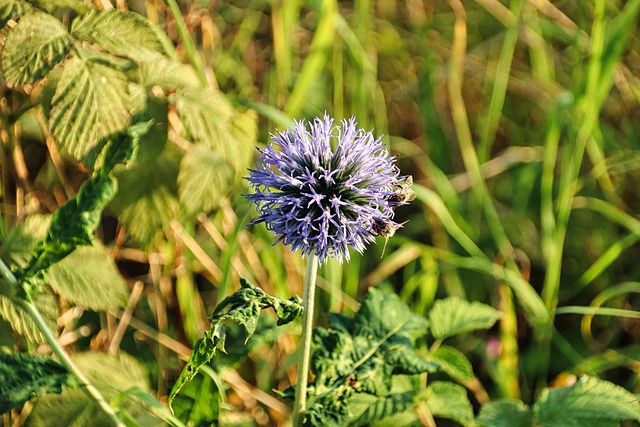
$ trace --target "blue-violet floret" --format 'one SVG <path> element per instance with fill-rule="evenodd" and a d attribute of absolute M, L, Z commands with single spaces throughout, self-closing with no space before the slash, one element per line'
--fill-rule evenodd
<path fill-rule="evenodd" d="M 271 136 L 273 141 L 264 149 L 260 149 L 261 156 L 248 178 L 255 192 L 246 196 L 256 204 L 259 215 L 251 224 L 263 222 L 277 237 L 276 243 L 281 241 L 295 251 L 300 249 L 303 255 L 315 253 L 321 263 L 328 257 L 349 260 L 349 245 L 362 254 L 367 243 L 374 242 L 382 227 L 394 229 L 400 226 L 393 221 L 395 207 L 405 202 L 393 196 L 399 187 L 399 170 L 379 139 L 363 129 L 358 129 L 354 118 L 342 121 L 341 125 L 334 125 L 334 120 L 325 114 L 323 119 L 317 118 L 307 127 L 304 121 L 295 121 L 291 128 Z"/>

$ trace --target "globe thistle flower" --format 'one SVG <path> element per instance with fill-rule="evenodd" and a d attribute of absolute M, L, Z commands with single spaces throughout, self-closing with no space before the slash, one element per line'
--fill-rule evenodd
<path fill-rule="evenodd" d="M 334 124 L 334 120 L 325 114 L 323 119 L 317 118 L 307 127 L 304 121 L 295 121 L 291 128 L 271 136 L 273 141 L 264 149 L 260 149 L 261 157 L 247 178 L 255 192 L 245 196 L 256 204 L 259 215 L 251 224 L 262 223 L 277 236 L 276 244 L 281 241 L 295 251 L 300 249 L 303 256 L 315 253 L 321 263 L 328 257 L 349 260 L 349 246 L 362 253 L 368 243 L 374 242 L 377 235 L 387 236 L 383 230 L 395 230 L 401 226 L 393 221 L 395 207 L 407 201 L 397 196 L 397 191 L 404 187 L 399 184 L 399 170 L 379 138 L 375 139 L 371 133 L 358 128 L 354 118 L 342 121 L 341 126 Z"/>

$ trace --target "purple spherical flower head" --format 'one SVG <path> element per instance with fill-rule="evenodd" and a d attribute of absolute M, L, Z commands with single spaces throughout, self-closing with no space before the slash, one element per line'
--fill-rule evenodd
<path fill-rule="evenodd" d="M 399 170 L 379 139 L 373 137 L 372 133 L 358 128 L 354 118 L 342 121 L 342 126 L 334 125 L 334 120 L 325 114 L 324 119 L 317 118 L 307 127 L 304 121 L 295 121 L 291 128 L 272 136 L 272 143 L 260 151 L 261 157 L 248 178 L 255 192 L 246 196 L 256 204 L 259 215 L 251 224 L 263 222 L 278 237 L 275 243 L 282 241 L 294 251 L 300 249 L 303 255 L 315 253 L 321 263 L 328 257 L 349 260 L 349 245 L 362 254 L 367 243 L 373 243 L 381 225 L 398 228 L 399 224 L 393 223 L 394 207 L 404 203 L 393 198 L 399 184 Z"/>

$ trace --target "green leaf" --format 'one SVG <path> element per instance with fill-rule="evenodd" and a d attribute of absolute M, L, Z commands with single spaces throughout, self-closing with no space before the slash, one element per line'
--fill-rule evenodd
<path fill-rule="evenodd" d="M 220 405 L 220 396 L 217 385 L 209 375 L 197 375 L 183 387 L 181 391 L 172 400 L 171 407 L 174 412 L 175 416 L 186 424 L 195 426 L 216 425 L 219 417 Z"/>
<path fill-rule="evenodd" d="M 46 356 L 37 356 L 29 354 L 12 354 L 0 352 L 0 415 L 12 409 L 19 409 L 29 400 L 37 396 L 41 396 L 47 393 L 60 393 L 63 386 L 74 386 L 78 385 L 75 377 L 67 372 L 66 368 L 50 357 Z"/>
<path fill-rule="evenodd" d="M 38 242 L 44 239 L 51 221 L 51 215 L 32 214 L 27 217 L 17 225 L 9 230 L 2 243 L 2 258 L 10 264 L 16 265 L 20 267 L 24 267 L 29 259 L 33 250 Z"/>
<path fill-rule="evenodd" d="M 242 112 L 237 112 L 232 119 L 231 124 L 231 134 L 236 143 L 225 145 L 226 154 L 225 157 L 233 166 L 237 174 L 241 175 L 245 174 L 247 169 L 251 167 L 257 141 L 258 133 L 257 113 L 253 110 L 249 110 Z"/>
<path fill-rule="evenodd" d="M 111 9 L 113 10 L 94 10 L 74 20 L 71 30 L 71 34 L 78 39 L 99 45 L 107 51 L 116 55 L 127 57 L 136 60 L 144 55 L 165 54 L 162 43 L 151 28 L 151 23 L 139 14 Z"/>
<path fill-rule="evenodd" d="M 33 11 L 33 7 L 27 1 L 21 0 L 5 0 L 0 3 L 0 28 L 4 27 L 10 19 L 14 19 L 21 16 Z"/>
<path fill-rule="evenodd" d="M 148 132 L 140 138 L 139 146 L 139 151 L 134 163 L 141 165 L 150 165 L 160 156 L 166 145 L 168 132 L 168 106 L 166 102 L 151 95 L 147 94 L 141 109 L 136 114 L 133 119 L 134 122 L 147 122 L 151 120 L 152 124 Z"/>
<path fill-rule="evenodd" d="M 180 165 L 180 171 L 178 175 L 178 181 L 180 201 L 188 214 L 195 214 L 201 211 L 209 211 L 218 207 L 220 199 L 225 196 L 234 180 L 234 171 L 230 165 L 211 149 L 201 144 L 193 146 L 183 158 Z"/>
<path fill-rule="evenodd" d="M 533 413 L 529 407 L 521 401 L 513 400 L 498 400 L 490 402 L 483 406 L 477 419 L 484 427 L 533 427 Z"/>
<path fill-rule="evenodd" d="M 436 301 L 429 314 L 429 318 L 431 325 L 431 330 L 434 337 L 438 339 L 443 339 L 455 335 L 479 329 L 489 329 L 501 316 L 500 312 L 489 306 L 478 302 L 471 303 L 456 297 L 450 297 L 445 299 Z"/>
<path fill-rule="evenodd" d="M 101 393 L 107 401 L 112 401 L 122 393 L 134 388 L 148 390 L 146 375 L 136 360 L 131 356 L 121 353 L 116 356 L 94 352 L 76 354 L 72 356 L 73 361 L 89 380 Z M 113 426 L 110 420 L 80 389 L 67 389 L 58 395 L 45 395 L 34 402 L 33 410 L 27 419 L 25 425 L 29 427 L 88 426 Z M 123 400 L 121 407 L 127 414 L 135 419 L 146 417 L 146 411 L 128 400 Z"/>
<path fill-rule="evenodd" d="M 63 60 L 72 47 L 72 39 L 60 21 L 50 15 L 38 12 L 34 12 L 23 16 L 15 27 L 9 31 L 2 52 L 2 67 L 6 81 L 10 85 L 34 84 L 44 77 L 54 66 Z"/>
<path fill-rule="evenodd" d="M 93 310 L 105 310 L 109 308 L 126 306 L 128 295 L 128 289 L 113 260 L 105 249 L 100 246 L 82 246 L 77 248 L 69 255 L 49 269 L 47 279 L 53 289 L 71 302 Z"/>
<path fill-rule="evenodd" d="M 451 419 L 465 425 L 470 425 L 473 421 L 473 410 L 466 393 L 466 389 L 460 385 L 449 382 L 441 381 L 433 381 L 430 385 L 424 392 L 422 397 L 432 414 L 437 417 Z"/>
<path fill-rule="evenodd" d="M 357 417 L 349 423 L 353 426 L 360 426 L 384 419 L 392 415 L 400 413 L 411 407 L 415 402 L 415 393 L 411 392 L 395 393 L 387 397 L 378 397 L 363 393 L 357 393 L 352 396 L 348 403 L 350 411 Z M 365 409 L 361 413 L 358 409 L 358 405 L 363 406 Z"/>
<path fill-rule="evenodd" d="M 415 340 L 426 334 L 428 323 L 426 319 L 413 313 L 396 295 L 388 294 L 376 289 L 371 289 L 353 320 L 340 316 L 329 316 L 329 329 L 316 328 L 313 335 L 314 351 L 311 361 L 311 369 L 317 378 L 309 389 L 309 398 L 308 409 L 305 413 L 305 425 L 345 425 L 360 414 L 352 414 L 348 401 L 356 393 L 366 393 L 378 398 L 390 398 L 393 376 L 403 374 L 415 374 L 435 371 L 440 366 L 423 358 L 415 347 Z M 388 409 L 393 407 L 380 401 L 381 406 Z M 360 408 L 361 413 L 368 410 Z"/>
<path fill-rule="evenodd" d="M 178 62 L 167 59 L 166 58 L 142 61 L 139 66 L 138 71 L 138 81 L 148 89 L 158 86 L 168 93 L 174 93 L 178 88 L 189 87 L 199 87 L 199 80 L 197 74 L 192 67 Z"/>
<path fill-rule="evenodd" d="M 120 222 L 127 227 L 127 231 L 137 240 L 144 244 L 149 243 L 158 231 L 178 215 L 179 207 L 177 196 L 176 178 L 178 173 L 178 160 L 166 154 L 161 154 L 153 163 L 145 164 L 135 164 L 126 169 L 120 169 L 115 174 L 120 190 L 109 205 L 117 215 Z"/>
<path fill-rule="evenodd" d="M 462 352 L 452 347 L 448 346 L 440 346 L 432 355 L 434 362 L 438 363 L 445 372 L 454 379 L 461 381 L 469 381 L 473 379 L 474 375 L 471 363 Z"/>
<path fill-rule="evenodd" d="M 640 402 L 636 396 L 623 388 L 609 382 L 592 377 L 583 376 L 573 386 L 543 390 L 533 409 L 537 419 L 537 425 L 544 427 L 596 427 L 614 425 L 623 420 L 634 420 L 640 422 Z"/>
<path fill-rule="evenodd" d="M 260 289 L 241 279 L 241 288 L 233 294 L 223 300 L 216 308 L 210 317 L 211 327 L 196 344 L 189 360 L 173 387 L 169 397 L 169 406 L 187 383 L 192 380 L 202 365 L 208 363 L 214 356 L 217 350 L 225 351 L 226 328 L 225 323 L 231 321 L 236 322 L 242 326 L 246 333 L 245 342 L 252 336 L 256 329 L 261 310 L 270 307 L 274 309 L 278 318 L 278 325 L 282 325 L 290 322 L 300 316 L 302 312 L 302 308 L 299 297 L 295 296 L 287 300 L 277 297 L 270 296 Z"/>
<path fill-rule="evenodd" d="M 74 56 L 65 65 L 59 79 L 51 105 L 49 125 L 55 138 L 71 155 L 80 160 L 102 141 L 106 138 L 127 128 L 130 122 L 128 80 L 124 73 L 95 58 Z"/>
<path fill-rule="evenodd" d="M 33 321 L 31 316 L 20 306 L 7 297 L 0 295 L 0 317 L 4 318 L 11 326 L 13 330 L 35 343 L 43 343 L 44 340 L 38 328 Z M 33 302 L 43 316 L 45 322 L 51 331 L 57 334 L 57 324 L 58 310 L 56 301 L 53 296 L 47 293 L 41 293 L 32 297 Z"/>
<path fill-rule="evenodd" d="M 86 13 L 92 9 L 91 5 L 82 0 L 31 0 L 34 6 L 42 10 L 52 13 L 58 9 L 69 9 L 74 11 L 80 14 Z"/>

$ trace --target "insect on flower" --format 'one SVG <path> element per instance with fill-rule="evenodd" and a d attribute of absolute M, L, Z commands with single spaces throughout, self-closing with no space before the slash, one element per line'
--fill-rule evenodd
<path fill-rule="evenodd" d="M 307 125 L 304 121 L 295 121 L 291 129 L 271 135 L 273 141 L 260 151 L 261 156 L 247 178 L 255 192 L 245 196 L 256 204 L 259 215 L 251 224 L 263 222 L 277 237 L 276 244 L 281 241 L 295 251 L 300 249 L 303 255 L 316 254 L 321 262 L 330 257 L 349 260 L 349 246 L 360 253 L 379 235 L 387 237 L 402 225 L 393 221 L 395 208 L 412 198 L 411 179 L 407 178 L 404 184 L 400 184 L 399 169 L 379 138 L 374 138 L 372 133 L 358 127 L 354 118 L 342 121 L 340 125 L 335 125 L 334 120 L 325 114 L 323 119 L 317 118 Z"/>

